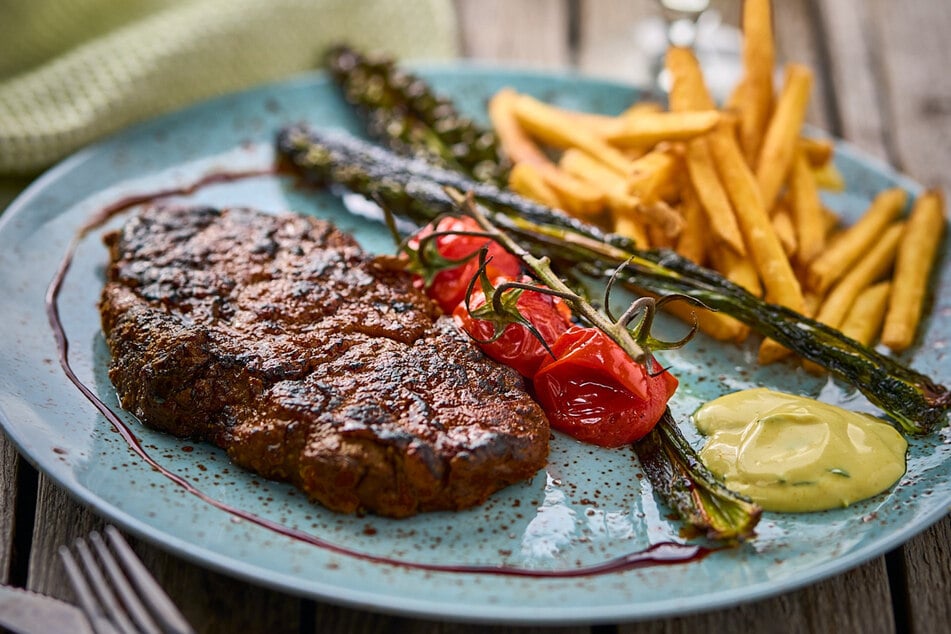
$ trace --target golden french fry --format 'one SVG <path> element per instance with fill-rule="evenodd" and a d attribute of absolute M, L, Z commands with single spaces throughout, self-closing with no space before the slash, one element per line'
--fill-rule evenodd
<path fill-rule="evenodd" d="M 687 144 L 686 164 L 690 180 L 705 212 L 708 227 L 718 240 L 724 243 L 738 255 L 743 256 L 747 252 L 734 210 L 714 165 L 712 156 L 706 139 L 697 139 Z"/>
<path fill-rule="evenodd" d="M 845 190 L 846 186 L 845 179 L 832 160 L 819 167 L 812 167 L 813 176 L 818 187 L 823 190 L 836 192 Z"/>
<path fill-rule="evenodd" d="M 784 86 L 764 137 L 755 170 L 765 208 L 771 210 L 785 181 L 794 156 L 808 104 L 812 81 L 812 73 L 807 67 L 796 64 L 789 64 L 786 68 Z"/>
<path fill-rule="evenodd" d="M 517 121 L 528 134 L 556 148 L 563 149 L 575 147 L 597 158 L 622 175 L 627 175 L 630 171 L 631 162 L 619 151 L 585 128 L 573 124 L 572 120 L 557 109 L 528 95 L 518 95 L 514 103 L 514 111 Z"/>
<path fill-rule="evenodd" d="M 755 165 L 758 158 L 773 106 L 773 70 L 775 57 L 770 0 L 746 0 L 743 4 L 743 65 L 745 72 L 738 101 L 734 106 L 739 114 L 739 123 L 738 134 L 741 147 L 749 165 Z M 767 198 L 767 210 L 771 206 Z"/>
<path fill-rule="evenodd" d="M 652 204 L 662 199 L 672 188 L 676 187 L 678 170 L 680 163 L 677 157 L 670 152 L 657 149 L 646 154 L 630 164 L 630 175 L 628 181 L 628 192 L 636 196 L 645 204 Z"/>
<path fill-rule="evenodd" d="M 562 208 L 562 203 L 554 189 L 550 187 L 537 167 L 528 162 L 521 162 L 513 165 L 509 175 L 509 188 L 523 196 L 554 208 Z"/>
<path fill-rule="evenodd" d="M 643 249 L 650 248 L 651 244 L 644 224 L 632 214 L 623 214 L 615 213 L 614 220 L 613 232 L 617 234 L 625 237 L 633 241 L 637 247 Z"/>
<path fill-rule="evenodd" d="M 614 145 L 621 146 L 649 147 L 663 141 L 679 141 L 688 140 L 711 130 L 719 120 L 720 114 L 715 109 L 706 111 L 643 113 L 615 118 L 601 129 L 603 138 Z"/>
<path fill-rule="evenodd" d="M 663 227 L 656 224 L 645 223 L 645 227 L 650 241 L 653 247 L 658 248 L 672 248 L 674 245 L 674 237 L 667 234 Z"/>
<path fill-rule="evenodd" d="M 557 195 L 563 209 L 572 215 L 588 219 L 596 218 L 603 210 L 605 202 L 604 195 L 594 187 L 560 170 L 521 128 L 515 116 L 514 107 L 519 95 L 511 89 L 503 89 L 494 95 L 489 103 L 489 117 L 500 141 L 503 150 L 514 164 L 526 163 L 534 167 L 544 181 Z"/>
<path fill-rule="evenodd" d="M 503 150 L 514 164 L 525 162 L 536 165 L 547 164 L 552 164 L 547 156 L 522 129 L 515 116 L 515 103 L 519 96 L 512 88 L 504 88 L 492 96 L 488 105 L 488 114 L 493 127 L 498 137 Z"/>
<path fill-rule="evenodd" d="M 824 252 L 812 261 L 807 272 L 807 282 L 810 288 L 820 293 L 824 293 L 865 253 L 879 240 L 884 229 L 899 216 L 907 201 L 907 193 L 899 187 L 881 191 L 875 198 L 869 208 L 858 221 L 829 244 Z"/>
<path fill-rule="evenodd" d="M 628 184 L 625 178 L 596 158 L 576 148 L 570 148 L 563 153 L 558 164 L 563 171 L 587 182 L 598 188 L 607 197 L 609 206 L 618 207 L 628 206 L 632 208 L 636 202 L 627 194 Z"/>
<path fill-rule="evenodd" d="M 771 219 L 773 227 L 787 257 L 790 258 L 795 254 L 798 248 L 798 241 L 790 210 L 781 200 L 777 205 L 774 213 Z"/>
<path fill-rule="evenodd" d="M 799 312 L 804 311 L 804 301 L 800 285 L 773 227 L 763 202 L 756 178 L 745 162 L 733 132 L 733 125 L 723 121 L 710 136 L 710 148 L 716 163 L 717 170 L 732 202 L 745 243 L 751 254 L 766 291 L 766 299 Z"/>
<path fill-rule="evenodd" d="M 889 295 L 892 283 L 885 281 L 869 287 L 858 295 L 841 326 L 841 332 L 847 336 L 865 345 L 873 344 L 882 327 L 889 300 Z"/>
<path fill-rule="evenodd" d="M 903 223 L 895 223 L 880 234 L 874 245 L 854 264 L 824 299 L 816 316 L 816 320 L 835 328 L 840 327 L 858 294 L 885 275 L 894 261 L 903 228 Z"/>
<path fill-rule="evenodd" d="M 886 230 L 879 240 L 832 290 L 822 303 L 815 318 L 818 321 L 834 328 L 840 328 L 854 305 L 857 297 L 879 279 L 886 274 L 894 261 L 903 229 L 902 223 L 895 223 Z M 807 371 L 817 374 L 823 372 L 823 368 L 814 362 L 804 361 L 803 366 Z"/>
<path fill-rule="evenodd" d="M 820 254 L 825 247 L 826 228 L 821 200 L 805 151 L 801 144 L 796 153 L 790 174 L 789 187 L 792 218 L 798 245 L 795 258 L 800 266 L 806 266 Z"/>
<path fill-rule="evenodd" d="M 678 112 L 715 109 L 716 105 L 705 84 L 700 66 L 694 54 L 690 49 L 681 47 L 670 47 L 666 54 L 665 65 L 671 77 L 671 86 L 669 96 L 670 111 Z"/>
<path fill-rule="evenodd" d="M 928 282 L 946 224 L 943 197 L 937 190 L 931 190 L 921 195 L 915 202 L 899 246 L 888 310 L 881 339 L 884 344 L 896 352 L 907 349 L 914 340 L 920 319 Z"/>
<path fill-rule="evenodd" d="M 688 183 L 684 186 L 682 194 L 682 215 L 685 223 L 676 243 L 675 249 L 678 254 L 702 266 L 706 261 L 707 250 L 706 246 L 707 240 L 707 228 L 702 207 L 696 194 Z"/>
<path fill-rule="evenodd" d="M 798 144 L 799 151 L 803 153 L 808 162 L 809 168 L 819 168 L 828 164 L 832 159 L 834 152 L 834 143 L 827 139 L 818 139 L 806 137 L 800 137 Z"/>
<path fill-rule="evenodd" d="M 730 249 L 721 244 L 709 245 L 709 257 L 714 269 L 720 272 L 725 278 L 738 285 L 757 297 L 761 297 L 763 292 L 759 274 L 752 260 L 748 257 L 738 255 Z"/>
<path fill-rule="evenodd" d="M 684 224 L 684 219 L 680 212 L 662 201 L 657 201 L 647 204 L 642 202 L 637 205 L 637 212 L 648 226 L 649 231 L 656 227 L 664 237 L 665 246 L 674 246 L 677 237 L 681 234 Z"/>
<path fill-rule="evenodd" d="M 634 103 L 622 112 L 619 116 L 623 117 L 628 116 L 637 116 L 641 114 L 655 112 L 663 112 L 664 108 L 660 103 L 652 101 L 639 101 Z"/>
<path fill-rule="evenodd" d="M 840 230 L 841 218 L 833 211 L 824 207 L 822 209 L 822 223 L 825 233 L 825 238 L 827 249 L 832 239 Z"/>

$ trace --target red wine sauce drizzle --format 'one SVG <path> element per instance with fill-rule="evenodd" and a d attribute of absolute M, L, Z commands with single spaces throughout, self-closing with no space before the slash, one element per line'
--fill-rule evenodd
<path fill-rule="evenodd" d="M 83 225 L 71 242 L 47 291 L 45 301 L 47 314 L 57 346 L 60 364 L 69 379 L 83 395 L 112 425 L 134 452 L 146 463 L 175 484 L 204 502 L 233 516 L 287 537 L 336 553 L 371 562 L 427 571 L 474 574 L 487 574 L 528 577 L 567 578 L 620 572 L 633 569 L 653 566 L 683 564 L 701 560 L 715 550 L 704 546 L 669 542 L 657 543 L 643 550 L 612 559 L 602 563 L 570 569 L 553 570 L 521 568 L 503 565 L 474 565 L 432 564 L 399 560 L 357 551 L 323 540 L 308 533 L 288 527 L 229 505 L 207 495 L 184 478 L 166 469 L 147 453 L 130 428 L 76 376 L 70 364 L 68 353 L 69 343 L 59 315 L 58 298 L 61 287 L 72 262 L 75 251 L 82 237 L 91 230 L 104 224 L 115 215 L 132 207 L 172 196 L 189 194 L 206 185 L 274 173 L 274 169 L 258 171 L 213 173 L 188 186 L 150 194 L 129 196 L 104 208 Z"/>

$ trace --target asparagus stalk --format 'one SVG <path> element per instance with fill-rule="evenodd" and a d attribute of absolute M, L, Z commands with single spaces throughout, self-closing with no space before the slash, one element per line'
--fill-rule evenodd
<path fill-rule="evenodd" d="M 369 134 L 400 154 L 419 157 L 437 165 L 467 174 L 477 180 L 502 185 L 507 181 L 509 165 L 500 149 L 495 131 L 481 127 L 457 111 L 451 101 L 434 94 L 426 82 L 398 67 L 392 59 L 384 57 L 370 58 L 346 46 L 336 46 L 329 51 L 327 58 L 329 72 L 342 91 L 344 97 L 364 119 Z"/>
<path fill-rule="evenodd" d="M 303 126 L 282 129 L 278 141 L 279 152 L 305 177 L 318 184 L 338 183 L 386 206 L 391 211 L 421 225 L 456 207 L 445 188 L 469 191 L 486 207 L 491 222 L 509 231 L 532 251 L 549 257 L 557 272 L 574 271 L 602 276 L 619 268 L 621 277 L 634 285 L 661 294 L 680 293 L 699 300 L 738 319 L 832 372 L 835 376 L 859 389 L 908 433 L 926 433 L 945 423 L 951 399 L 948 389 L 925 376 L 843 335 L 838 331 L 781 306 L 767 303 L 710 270 L 700 267 L 667 250 L 642 251 L 620 236 L 604 234 L 594 227 L 485 183 L 478 183 L 458 173 L 438 168 L 420 160 L 408 159 L 343 134 L 319 131 Z"/>

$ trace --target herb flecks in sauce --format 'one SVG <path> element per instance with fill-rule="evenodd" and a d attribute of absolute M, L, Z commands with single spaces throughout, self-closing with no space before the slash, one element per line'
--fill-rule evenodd
<path fill-rule="evenodd" d="M 702 406 L 693 416 L 698 429 L 709 438 L 700 455 L 705 465 L 722 478 L 728 487 L 749 497 L 769 511 L 804 512 L 843 507 L 886 490 L 904 474 L 907 443 L 895 428 L 869 415 L 850 411 L 811 399 L 758 388 L 725 395 Z"/>

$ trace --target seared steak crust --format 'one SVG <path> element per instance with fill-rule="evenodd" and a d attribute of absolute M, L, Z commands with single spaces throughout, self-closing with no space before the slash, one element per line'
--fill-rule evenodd
<path fill-rule="evenodd" d="M 489 360 L 421 293 L 391 259 L 370 257 L 351 238 L 324 221 L 293 215 L 270 215 L 247 209 L 175 208 L 153 207 L 139 214 L 105 238 L 112 254 L 100 305 L 103 329 L 112 355 L 110 374 L 123 406 L 149 425 L 174 434 L 208 440 L 226 449 L 233 462 L 270 478 L 290 481 L 328 508 L 345 512 L 365 510 L 397 518 L 428 510 L 461 509 L 481 503 L 495 490 L 531 476 L 546 463 L 549 434 L 547 421 L 514 372 Z"/>

